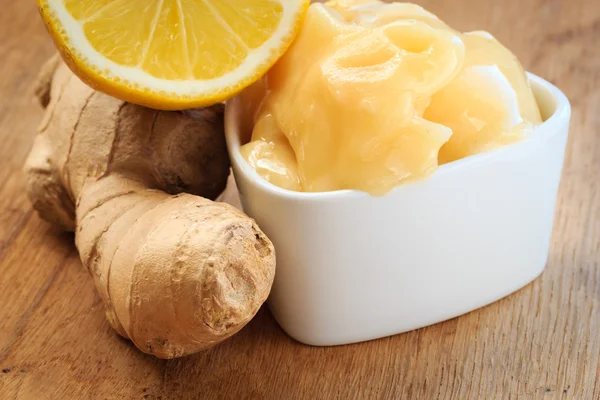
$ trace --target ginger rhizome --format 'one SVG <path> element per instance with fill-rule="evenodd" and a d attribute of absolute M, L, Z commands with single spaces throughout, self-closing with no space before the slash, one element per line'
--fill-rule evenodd
<path fill-rule="evenodd" d="M 90 271 L 98 291 L 106 306 L 108 322 L 123 336 L 130 339 L 140 350 L 164 358 L 178 357 L 210 347 L 237 332 L 253 317 L 267 297 L 274 279 L 275 257 L 273 246 L 252 219 L 230 205 L 212 201 L 225 187 L 230 169 L 223 132 L 222 105 L 186 112 L 157 111 L 118 100 L 89 88 L 70 72 L 57 57 L 47 63 L 42 72 L 36 93 L 47 110 L 25 167 L 28 192 L 34 206 L 41 216 L 66 230 L 75 231 L 75 240 L 83 265 Z"/>

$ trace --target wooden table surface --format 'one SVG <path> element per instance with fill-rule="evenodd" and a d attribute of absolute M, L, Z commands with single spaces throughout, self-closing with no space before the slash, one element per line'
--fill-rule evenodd
<path fill-rule="evenodd" d="M 87 272 L 81 266 L 70 235 L 57 232 L 34 213 L 24 192 L 21 169 L 43 111 L 32 101 L 32 82 L 41 63 L 54 51 L 37 13 L 33 0 L 0 0 L 0 227 L 0 399 L 167 399 L 186 398 L 209 399 L 403 399 L 522 399 L 537 398 L 600 399 L 600 0 L 427 0 L 420 3 L 460 30 L 487 29 L 515 52 L 527 69 L 548 79 L 565 91 L 573 104 L 573 116 L 548 265 L 541 277 L 517 293 L 475 312 L 424 329 L 361 344 L 319 349 L 299 344 L 285 335 L 265 308 L 242 332 L 213 349 L 184 359 L 164 361 L 143 354 L 115 334 L 105 321 L 102 303 Z"/>

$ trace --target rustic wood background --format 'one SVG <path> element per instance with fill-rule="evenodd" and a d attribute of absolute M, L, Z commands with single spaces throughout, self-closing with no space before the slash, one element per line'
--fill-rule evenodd
<path fill-rule="evenodd" d="M 214 349 L 179 360 L 163 361 L 143 354 L 113 332 L 104 320 L 102 304 L 86 271 L 81 266 L 70 235 L 57 232 L 34 214 L 24 192 L 21 168 L 43 111 L 32 101 L 32 81 L 41 63 L 54 51 L 32 0 L 0 0 L 0 239 L 0 399 L 247 399 L 483 399 L 528 399 L 533 398 L 600 399 L 600 0 L 424 0 L 420 3 L 460 30 L 487 29 L 515 52 L 527 69 L 550 80 L 566 91 L 573 104 L 572 126 L 548 265 L 542 276 L 524 289 L 492 305 L 453 320 L 413 332 L 366 343 L 332 348 L 317 348 L 301 345 L 285 335 L 265 308 L 241 333 Z"/>

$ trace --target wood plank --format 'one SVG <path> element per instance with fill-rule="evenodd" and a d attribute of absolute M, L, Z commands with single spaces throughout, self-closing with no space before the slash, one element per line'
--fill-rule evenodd
<path fill-rule="evenodd" d="M 34 214 L 22 189 L 20 170 L 43 111 L 31 101 L 32 81 L 44 59 L 54 50 L 38 17 L 34 2 L 0 0 L 0 60 L 0 200 L 0 397 L 9 399 L 80 398 L 99 399 L 175 399 L 179 398 L 224 399 L 321 399 L 470 399 L 487 398 L 520 399 L 539 398 L 600 399 L 600 135 L 600 51 L 600 8 L 597 0 L 509 0 L 455 1 L 425 0 L 420 3 L 460 30 L 487 29 L 515 53 L 527 68 L 561 86 L 573 102 L 573 118 L 548 265 L 541 277 L 515 294 L 489 306 L 446 322 L 397 336 L 349 346 L 319 348 L 301 345 L 284 334 L 265 307 L 245 329 L 223 344 L 202 353 L 178 360 L 164 361 L 142 354 L 115 334 L 103 319 L 103 308 L 87 272 L 81 266 L 69 235 L 59 234 Z"/>

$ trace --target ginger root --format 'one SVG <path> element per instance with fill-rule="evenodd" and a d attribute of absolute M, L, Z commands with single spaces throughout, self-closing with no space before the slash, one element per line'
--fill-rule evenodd
<path fill-rule="evenodd" d="M 210 201 L 223 192 L 229 172 L 229 164 L 223 132 L 222 104 L 191 113 L 157 111 L 121 101 L 93 90 L 80 81 L 55 57 L 42 69 L 36 94 L 47 110 L 25 167 L 28 193 L 35 208 L 43 218 L 67 230 L 75 232 L 75 240 L 83 265 L 90 271 L 98 291 L 106 306 L 107 319 L 117 332 L 129 339 L 142 351 L 163 358 L 179 357 L 207 348 L 234 334 L 253 317 L 267 297 L 274 279 L 275 257 L 273 246 L 252 219 L 228 204 Z"/>

